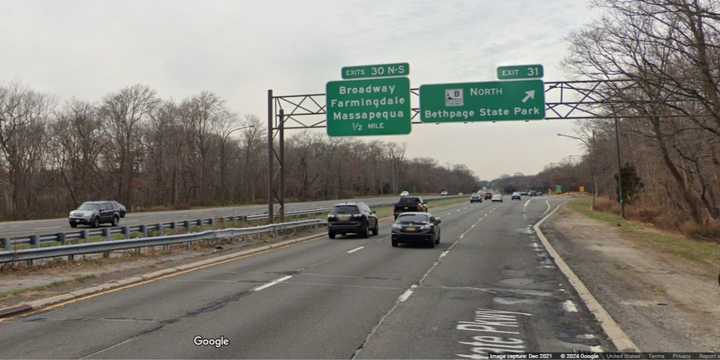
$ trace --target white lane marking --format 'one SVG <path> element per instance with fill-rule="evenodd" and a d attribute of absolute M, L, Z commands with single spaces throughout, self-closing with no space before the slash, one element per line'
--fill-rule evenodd
<path fill-rule="evenodd" d="M 463 239 L 465 234 L 464 233 L 460 235 L 459 238 L 459 239 Z"/>
<path fill-rule="evenodd" d="M 578 312 L 578 310 L 575 304 L 570 300 L 565 300 L 567 301 L 563 302 L 563 307 L 565 311 L 570 312 Z"/>
<path fill-rule="evenodd" d="M 549 202 L 549 200 L 546 200 L 547 207 L 544 213 L 543 214 L 543 215 L 547 213 L 550 210 L 551 206 Z"/>
<path fill-rule="evenodd" d="M 347 251 L 348 254 L 351 254 L 360 250 L 364 249 L 364 246 L 360 246 L 358 247 Z"/>
<path fill-rule="evenodd" d="M 526 209 L 528 205 L 533 199 L 531 197 L 530 199 L 526 201 L 523 207 L 524 211 Z"/>
<path fill-rule="evenodd" d="M 399 298 L 398 297 L 399 302 L 403 302 L 407 301 L 412 294 L 413 294 L 414 290 L 410 289 L 408 289 L 402 294 L 401 294 Z"/>
<path fill-rule="evenodd" d="M 591 346 L 590 349 L 591 352 L 598 353 L 604 352 L 604 348 L 603 350 L 602 346 Z"/>
<path fill-rule="evenodd" d="M 445 257 L 448 253 L 449 251 L 447 250 L 445 251 L 444 251 L 440 254 L 439 258 L 441 258 Z"/>
<path fill-rule="evenodd" d="M 102 353 L 112 349 L 128 343 L 137 339 L 137 337 L 133 337 L 108 347 L 95 352 L 82 357 L 81 359 L 84 359 L 91 358 Z"/>
<path fill-rule="evenodd" d="M 288 275 L 288 276 L 283 277 L 257 287 L 252 290 L 256 292 L 260 291 L 280 283 L 285 281 L 293 277 L 292 275 Z"/>

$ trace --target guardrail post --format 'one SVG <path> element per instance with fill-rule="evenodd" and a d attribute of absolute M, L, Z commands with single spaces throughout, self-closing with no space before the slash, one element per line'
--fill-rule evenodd
<path fill-rule="evenodd" d="M 212 226 L 215 225 L 215 219 L 213 218 L 209 218 L 208 220 L 208 224 Z"/>
<path fill-rule="evenodd" d="M 183 223 L 183 227 L 184 227 L 186 232 L 190 232 L 191 226 L 190 221 L 186 220 L 184 220 Z"/>
<path fill-rule="evenodd" d="M 36 247 L 38 244 L 38 236 L 36 235 L 31 235 L 30 238 L 30 244 L 32 247 Z"/>
<path fill-rule="evenodd" d="M 143 234 L 143 237 L 148 237 L 148 229 L 146 225 L 140 225 L 139 228 L 140 232 L 144 233 Z"/>
<path fill-rule="evenodd" d="M 157 224 L 153 227 L 155 227 L 157 231 L 160 236 L 164 235 L 164 229 L 162 225 L 163 224 Z"/>
<path fill-rule="evenodd" d="M 3 238 L 1 239 L 0 239 L 3 245 L 4 250 L 7 251 L 12 251 L 12 244 L 11 239 L 7 238 Z"/>
<path fill-rule="evenodd" d="M 202 219 L 198 219 L 197 218 L 196 223 L 198 226 L 202 226 L 203 225 L 203 221 Z"/>
<path fill-rule="evenodd" d="M 105 239 L 107 241 L 111 240 L 111 233 L 109 228 L 103 228 L 102 231 L 102 235 Z M 110 252 L 108 251 L 103 253 L 103 258 L 109 258 L 110 256 Z"/>
<path fill-rule="evenodd" d="M 82 240 L 86 240 L 87 238 L 87 230 L 81 230 L 80 233 L 80 237 Z"/>
<path fill-rule="evenodd" d="M 129 239 L 129 228 L 127 226 L 123 226 L 121 227 L 123 236 L 125 239 Z"/>
<path fill-rule="evenodd" d="M 65 245 L 65 233 L 57 233 L 56 236 L 57 236 L 57 240 L 61 245 Z"/>

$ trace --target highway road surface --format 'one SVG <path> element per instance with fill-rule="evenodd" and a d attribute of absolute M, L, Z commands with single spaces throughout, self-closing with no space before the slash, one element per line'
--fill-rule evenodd
<path fill-rule="evenodd" d="M 175 221 L 245 215 L 263 213 L 267 212 L 267 205 L 247 205 L 245 206 L 211 208 L 201 209 L 166 211 L 130 213 L 120 221 L 120 226 L 147 225 Z M 0 238 L 9 237 L 51 234 L 59 232 L 68 232 L 88 228 L 81 225 L 78 229 L 71 228 L 66 218 L 6 222 L 0 222 Z M 294 202 L 285 204 L 287 211 L 330 207 L 339 202 L 348 200 L 330 200 L 303 202 Z M 397 201 L 398 196 L 364 198 L 360 200 L 371 206 L 382 204 L 388 204 Z M 440 196 L 425 196 L 426 200 L 440 198 Z M 111 227 L 108 223 L 104 227 Z M 72 210 L 68 208 L 68 213 Z"/>
<path fill-rule="evenodd" d="M 609 341 L 540 244 L 530 227 L 546 214 L 551 203 L 544 197 L 511 201 L 506 197 L 505 203 L 462 204 L 433 213 L 443 220 L 441 245 L 433 249 L 414 246 L 391 247 L 389 238 L 390 224 L 384 223 L 378 236 L 364 239 L 350 237 L 331 240 L 325 237 L 192 272 L 112 292 L 29 315 L 0 321 L 0 358 L 446 358 L 481 358 L 484 353 L 504 351 L 614 351 Z"/>

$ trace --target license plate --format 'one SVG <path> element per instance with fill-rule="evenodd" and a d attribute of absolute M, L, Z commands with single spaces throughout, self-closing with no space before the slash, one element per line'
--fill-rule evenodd
<path fill-rule="evenodd" d="M 416 228 L 414 227 L 407 227 L 406 226 L 405 231 L 410 232 L 415 232 L 416 230 Z"/>
<path fill-rule="evenodd" d="M 351 216 L 349 215 L 338 215 L 338 219 L 342 221 L 346 221 L 350 219 Z"/>

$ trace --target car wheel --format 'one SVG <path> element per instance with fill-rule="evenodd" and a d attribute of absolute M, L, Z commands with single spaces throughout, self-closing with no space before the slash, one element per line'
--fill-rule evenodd
<path fill-rule="evenodd" d="M 117 226 L 119 222 L 119 217 L 116 215 L 114 215 L 112 219 L 112 222 L 111 223 L 113 227 Z"/>
<path fill-rule="evenodd" d="M 391 240 L 392 247 L 398 247 L 398 241 L 394 239 Z"/>
<path fill-rule="evenodd" d="M 96 216 L 91 222 L 90 226 L 93 228 L 95 228 L 99 227 L 99 220 Z"/>
<path fill-rule="evenodd" d="M 77 223 L 70 223 L 70 225 L 72 228 L 76 228 L 77 227 Z"/>
<path fill-rule="evenodd" d="M 428 241 L 428 245 L 430 248 L 434 248 L 436 243 L 434 239 L 431 238 L 429 242 Z"/>
<path fill-rule="evenodd" d="M 328 233 L 328 237 L 331 239 L 335 239 L 336 237 L 336 236 L 335 232 L 331 232 L 333 231 L 329 232 Z"/>
<path fill-rule="evenodd" d="M 440 232 L 439 232 L 436 239 L 435 243 L 438 244 L 440 243 Z"/>
<path fill-rule="evenodd" d="M 376 220 L 376 223 L 373 229 L 372 230 L 372 234 L 373 236 L 377 236 L 379 232 L 379 226 Z"/>
<path fill-rule="evenodd" d="M 369 226 L 366 224 L 359 235 L 363 238 L 368 238 L 369 236 Z"/>

